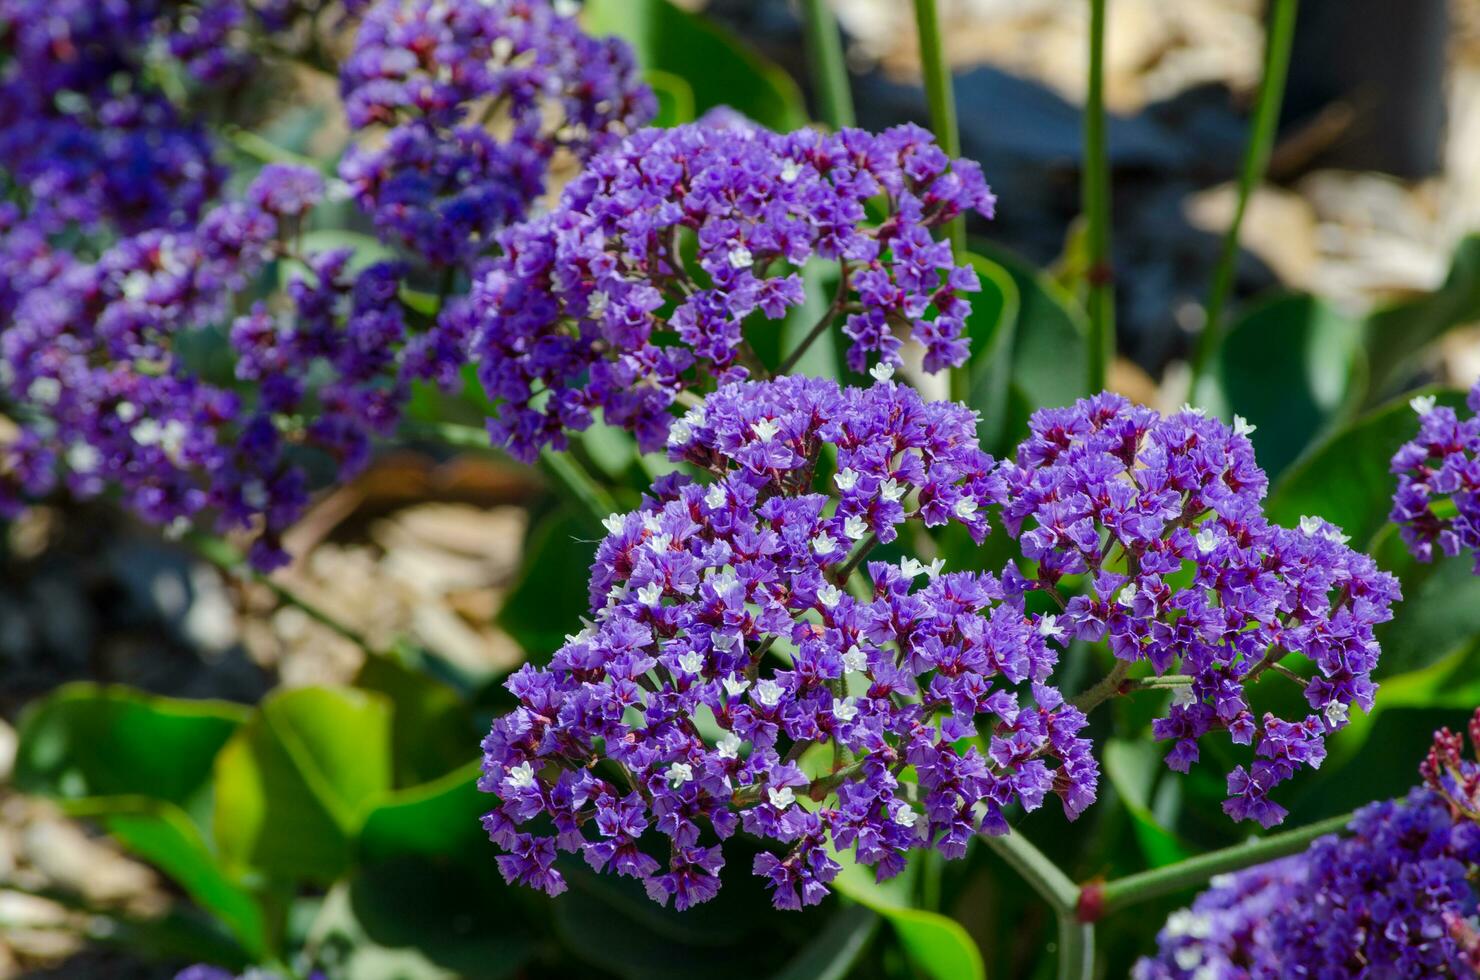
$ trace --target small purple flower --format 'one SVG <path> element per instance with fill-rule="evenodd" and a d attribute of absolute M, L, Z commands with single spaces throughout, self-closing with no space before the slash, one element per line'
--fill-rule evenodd
<path fill-rule="evenodd" d="M 902 125 L 877 136 L 855 129 L 829 136 L 809 129 L 783 136 L 755 128 L 696 124 L 669 130 L 646 130 L 596 159 L 565 191 L 553 213 L 507 230 L 500 238 L 504 253 L 474 287 L 473 301 L 480 323 L 474 345 L 484 386 L 499 405 L 491 432 L 518 457 L 531 460 L 545 446 L 563 447 L 567 431 L 586 429 L 598 409 L 607 423 L 633 431 L 644 451 L 662 447 L 672 419 L 668 409 L 682 392 L 746 377 L 755 366 L 741 328 L 751 319 L 779 320 L 805 301 L 801 268 L 815 257 L 840 264 L 842 280 L 831 313 L 843 317 L 852 369 L 863 372 L 871 354 L 886 365 L 900 364 L 901 330 L 925 346 L 925 369 L 934 372 L 966 360 L 966 294 L 980 287 L 970 266 L 956 266 L 948 243 L 934 241 L 931 229 L 970 210 L 990 216 L 994 201 L 975 163 L 949 160 L 923 129 Z M 870 201 L 887 202 L 883 218 L 870 217 Z"/>
<path fill-rule="evenodd" d="M 1036 569 L 1023 587 L 1051 595 L 1064 609 L 1053 624 L 1053 642 L 1106 641 L 1123 675 L 1130 665 L 1145 662 L 1156 676 L 1180 678 L 1166 715 L 1153 723 L 1156 738 L 1175 742 L 1167 764 L 1183 772 L 1199 759 L 1198 740 L 1211 731 L 1225 730 L 1234 743 L 1253 747 L 1254 762 L 1229 774 L 1227 813 L 1269 826 L 1282 821 L 1286 811 L 1269 799 L 1270 790 L 1302 767 L 1318 767 L 1324 757 L 1324 736 L 1345 726 L 1350 708 L 1370 709 L 1375 686 L 1370 677 L 1379 653 L 1372 627 L 1390 618 L 1399 585 L 1367 556 L 1351 550 L 1337 527 L 1317 518 L 1303 518 L 1296 530 L 1270 525 L 1260 505 L 1268 483 L 1239 419 L 1233 429 L 1192 409 L 1166 417 L 1105 393 L 1064 409 L 1043 409 L 1030 420 L 1031 434 L 1001 473 L 1008 487 L 1002 522 Z M 1277 673 L 1301 685 L 1311 713 L 1291 721 L 1251 713 L 1244 688 Z M 1307 679 L 1284 663 L 1294 653 L 1315 667 Z M 1065 595 L 1059 587 L 1066 582 L 1082 586 Z"/>
<path fill-rule="evenodd" d="M 1437 552 L 1452 558 L 1467 551 L 1474 559 L 1476 574 L 1480 574 L 1480 382 L 1476 383 L 1468 397 L 1469 418 L 1461 419 L 1453 409 L 1436 405 L 1433 396 L 1414 397 L 1412 404 L 1420 419 L 1419 434 L 1395 453 L 1390 466 L 1399 479 L 1389 520 L 1397 524 L 1410 551 L 1421 561 L 1432 561 Z"/>
<path fill-rule="evenodd" d="M 581 853 L 592 868 L 642 879 L 650 897 L 682 909 L 715 895 L 724 842 L 739 828 L 777 845 L 753 862 L 780 909 L 819 903 L 840 868 L 826 849 L 830 843 L 887 879 L 902 870 L 909 851 L 930 845 L 959 858 L 974 833 L 1006 833 L 1003 809 L 1013 802 L 1032 810 L 1055 793 L 1072 819 L 1093 799 L 1099 771 L 1080 732 L 1086 720 L 1048 684 L 1058 658 L 1045 643 L 1044 622 L 989 574 L 943 572 L 942 562 L 864 562 L 875 542 L 893 542 L 903 526 L 961 524 L 980 542 L 988 532 L 985 511 L 1002 500 L 1003 486 L 975 439 L 975 414 L 954 403 L 926 403 L 914 390 L 885 381 L 863 390 L 800 377 L 723 386 L 671 427 L 669 457 L 710 475 L 705 483 L 677 475 L 659 480 L 638 511 L 610 517 L 590 575 L 591 620 L 541 668 L 526 665 L 506 683 L 520 706 L 496 721 L 485 741 L 482 789 L 500 800 L 484 820 L 505 878 L 557 893 L 566 886 L 553 862 L 557 851 Z M 640 843 L 656 835 L 669 839 L 669 859 L 659 863 Z M 554 834 L 520 829 L 547 822 Z"/>

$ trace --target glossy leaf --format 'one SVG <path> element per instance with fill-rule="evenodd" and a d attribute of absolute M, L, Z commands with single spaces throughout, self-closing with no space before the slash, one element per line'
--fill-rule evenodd
<path fill-rule="evenodd" d="M 968 254 L 967 259 L 978 274 L 982 289 L 971 297 L 972 311 L 967 324 L 971 347 L 970 359 L 966 366 L 968 385 L 966 404 L 981 414 L 978 436 L 985 447 L 998 451 L 1009 428 L 1009 417 L 1014 346 L 1021 305 L 1019 289 L 1013 277 L 1001 264 L 975 254 Z"/>
<path fill-rule="evenodd" d="M 717 106 L 729 106 L 767 127 L 784 132 L 806 125 L 806 114 L 798 87 L 789 75 L 712 22 L 677 7 L 668 0 L 587 0 L 582 13 L 588 30 L 597 35 L 613 34 L 625 38 L 633 47 L 644 70 L 657 70 L 685 79 L 692 88 L 694 112 L 700 115 Z"/>
<path fill-rule="evenodd" d="M 833 884 L 839 893 L 875 911 L 888 922 L 908 956 L 919 970 L 935 980 L 983 980 L 985 971 L 981 954 L 972 938 L 959 923 L 941 914 L 909 907 L 908 884 L 914 865 L 904 875 L 883 884 L 874 882 L 872 872 L 855 864 L 847 854 L 836 857 L 844 868 Z"/>
<path fill-rule="evenodd" d="M 493 853 L 478 819 L 493 806 L 494 799 L 476 788 L 482 761 L 474 760 L 432 782 L 396 793 L 368 813 L 359 835 L 358 846 L 360 861 L 376 863 L 406 856 L 421 856 L 430 859 L 440 855 L 482 852 L 481 857 L 491 861 Z"/>
<path fill-rule="evenodd" d="M 1375 397 L 1388 397 L 1415 368 L 1419 353 L 1449 330 L 1480 319 L 1480 236 L 1472 235 L 1462 240 L 1456 249 L 1445 282 L 1435 292 L 1373 312 L 1366 320 L 1366 347 L 1372 367 L 1372 392 Z"/>
<path fill-rule="evenodd" d="M 356 687 L 379 693 L 389 701 L 393 709 L 392 734 L 395 786 L 413 786 L 441 777 L 462 764 L 477 741 L 478 733 L 463 698 L 449 685 L 390 657 L 372 654 L 367 656 L 355 680 Z"/>
<path fill-rule="evenodd" d="M 588 615 L 587 588 L 590 567 L 597 543 L 587 521 L 562 508 L 546 515 L 531 531 L 519 582 L 509 594 L 498 616 L 498 624 L 515 639 L 534 663 L 545 663 L 564 642 L 565 635 L 577 631 L 582 617 Z"/>
<path fill-rule="evenodd" d="M 1164 753 L 1159 747 L 1148 742 L 1132 742 L 1113 738 L 1106 744 L 1103 754 L 1103 766 L 1105 774 L 1131 818 L 1137 840 L 1150 866 L 1157 867 L 1185 859 L 1190 854 L 1173 832 L 1163 825 L 1153 812 L 1149 802 L 1149 794 L 1164 766 L 1162 760 Z"/>

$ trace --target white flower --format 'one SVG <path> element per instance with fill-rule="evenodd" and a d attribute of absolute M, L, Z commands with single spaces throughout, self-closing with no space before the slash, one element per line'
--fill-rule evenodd
<path fill-rule="evenodd" d="M 161 442 L 163 435 L 163 428 L 155 419 L 145 418 L 132 427 L 131 433 L 136 443 L 143 446 L 151 446 Z"/>
<path fill-rule="evenodd" d="M 693 779 L 693 771 L 691 766 L 686 763 L 679 763 L 675 762 L 669 768 L 666 775 L 667 780 L 676 787 Z"/>
<path fill-rule="evenodd" d="M 96 469 L 101 461 L 101 453 L 93 446 L 84 442 L 78 442 L 69 447 L 66 454 L 67 465 L 76 473 L 88 473 Z"/>
<path fill-rule="evenodd" d="M 851 697 L 844 699 L 834 698 L 832 702 L 832 713 L 837 721 L 845 723 L 851 721 L 856 718 L 859 712 L 856 699 Z"/>
<path fill-rule="evenodd" d="M 1436 397 L 1433 395 L 1426 395 L 1422 396 L 1416 396 L 1410 400 L 1409 405 L 1419 416 L 1425 416 L 1434 410 L 1436 405 Z"/>
<path fill-rule="evenodd" d="M 729 697 L 738 697 L 744 693 L 750 686 L 750 682 L 742 677 L 732 674 L 731 676 L 724 679 L 722 685 Z"/>
<path fill-rule="evenodd" d="M 771 419 L 765 418 L 751 424 L 751 428 L 755 435 L 763 442 L 770 442 L 780 430 L 780 426 Z"/>
<path fill-rule="evenodd" d="M 795 802 L 795 796 L 793 791 L 789 786 L 778 789 L 769 786 L 767 790 L 770 804 L 777 809 L 785 809 Z"/>
<path fill-rule="evenodd" d="M 900 568 L 903 575 L 907 578 L 913 578 L 925 572 L 925 565 L 916 559 L 907 557 L 900 560 Z"/>
<path fill-rule="evenodd" d="M 1191 414 L 1198 417 L 1203 417 L 1207 414 L 1204 409 L 1195 407 L 1188 403 L 1184 402 L 1180 409 L 1181 413 Z"/>
<path fill-rule="evenodd" d="M 115 413 L 119 420 L 127 424 L 132 422 L 138 415 L 138 411 L 137 406 L 130 402 L 125 401 L 120 403 L 116 406 Z"/>
<path fill-rule="evenodd" d="M 1171 702 L 1172 706 L 1185 707 L 1195 704 L 1197 700 L 1192 691 L 1190 685 L 1180 685 L 1174 688 Z"/>
<path fill-rule="evenodd" d="M 1058 625 L 1058 616 L 1054 614 L 1046 614 L 1040 617 L 1037 626 L 1037 633 L 1046 638 L 1058 638 L 1064 635 L 1064 629 Z"/>
<path fill-rule="evenodd" d="M 887 363 L 881 362 L 870 369 L 869 373 L 876 381 L 881 383 L 889 381 L 893 376 L 895 372 L 895 368 Z"/>
<path fill-rule="evenodd" d="M 692 438 L 693 433 L 689 424 L 681 418 L 673 423 L 670 429 L 667 442 L 670 447 L 679 447 L 687 444 Z"/>
<path fill-rule="evenodd" d="M 1323 713 L 1328 723 L 1333 727 L 1337 727 L 1345 723 L 1349 716 L 1349 709 L 1347 705 L 1338 701 L 1333 701 L 1326 706 Z"/>
<path fill-rule="evenodd" d="M 793 183 L 797 180 L 801 173 L 801 165 L 794 161 L 788 160 L 783 165 L 780 176 L 781 181 L 788 184 Z"/>
<path fill-rule="evenodd" d="M 1212 919 L 1206 915 L 1194 912 L 1188 909 L 1182 909 L 1170 915 L 1165 924 L 1165 933 L 1173 938 L 1185 936 L 1198 939 L 1207 938 L 1212 932 Z"/>
<path fill-rule="evenodd" d="M 817 555 L 824 556 L 833 553 L 836 549 L 836 543 L 833 538 L 824 533 L 819 533 L 811 539 L 811 547 Z"/>
<path fill-rule="evenodd" d="M 887 501 L 894 502 L 900 500 L 906 492 L 907 487 L 898 483 L 894 478 L 890 477 L 882 482 L 879 487 L 879 492 L 883 499 Z"/>
<path fill-rule="evenodd" d="M 755 699 L 764 706 L 773 707 L 778 703 L 784 692 L 783 687 L 774 680 L 767 678 L 758 681 L 755 688 Z"/>
<path fill-rule="evenodd" d="M 842 597 L 842 590 L 838 587 L 829 583 L 824 583 L 818 590 L 818 598 L 824 607 L 831 609 L 835 608 L 839 603 Z"/>
<path fill-rule="evenodd" d="M 739 585 L 739 580 L 732 570 L 726 570 L 710 578 L 710 585 L 716 594 L 723 594 L 728 592 Z"/>
<path fill-rule="evenodd" d="M 672 537 L 668 534 L 657 534 L 648 539 L 647 546 L 652 552 L 661 554 L 669 549 L 672 542 Z"/>
<path fill-rule="evenodd" d="M 962 497 L 953 507 L 953 511 L 957 517 L 963 520 L 968 520 L 975 514 L 978 509 L 978 504 L 975 499 L 968 497 Z"/>
<path fill-rule="evenodd" d="M 588 643 L 594 638 L 595 632 L 591 627 L 587 626 L 575 634 L 566 634 L 564 640 L 567 645 L 583 643 Z"/>
<path fill-rule="evenodd" d="M 649 513 L 642 516 L 642 525 L 645 530 L 651 533 L 656 534 L 660 532 L 661 526 L 657 515 Z"/>
<path fill-rule="evenodd" d="M 260 480 L 249 480 L 242 487 L 242 499 L 244 504 L 253 510 L 258 511 L 265 509 L 269 502 L 269 496 L 265 486 Z"/>
<path fill-rule="evenodd" d="M 609 534 L 613 534 L 617 533 L 622 529 L 624 521 L 622 515 L 617 513 L 613 513 L 603 519 L 603 525 Z"/>
<path fill-rule="evenodd" d="M 867 655 L 855 644 L 850 647 L 843 655 L 842 659 L 845 670 L 856 672 L 862 672 L 868 669 L 869 664 Z"/>
<path fill-rule="evenodd" d="M 1205 555 L 1211 553 L 1217 548 L 1218 542 L 1218 538 L 1214 530 L 1210 528 L 1204 528 L 1197 533 L 1194 539 L 1199 552 Z"/>
<path fill-rule="evenodd" d="M 33 380 L 27 390 L 28 397 L 34 402 L 44 405 L 55 405 L 60 398 L 62 387 L 59 380 L 49 377 L 40 377 Z"/>
<path fill-rule="evenodd" d="M 711 634 L 710 638 L 711 644 L 715 650 L 722 652 L 727 652 L 737 643 L 737 638 L 734 634 L 717 632 Z"/>
<path fill-rule="evenodd" d="M 580 4 L 575 0 L 553 0 L 552 5 L 552 9 L 558 16 L 567 17 L 573 17 L 578 15 L 580 11 Z"/>
<path fill-rule="evenodd" d="M 745 245 L 736 245 L 728 254 L 728 263 L 734 269 L 738 270 L 751 267 L 754 263 L 753 253 Z"/>
<path fill-rule="evenodd" d="M 679 666 L 681 670 L 688 674 L 699 674 L 703 668 L 704 663 L 704 659 L 702 655 L 696 651 L 689 651 L 680 656 L 678 660 Z"/>
<path fill-rule="evenodd" d="M 839 490 L 846 493 L 852 490 L 856 485 L 859 478 L 859 474 L 851 468 L 845 468 L 834 475 L 834 482 Z"/>
<path fill-rule="evenodd" d="M 738 757 L 739 750 L 742 745 L 742 740 L 733 732 L 726 732 L 717 744 L 716 749 L 718 755 L 725 759 L 733 759 Z"/>
<path fill-rule="evenodd" d="M 862 517 L 857 515 L 846 518 L 844 525 L 844 532 L 852 540 L 860 540 L 865 537 L 869 530 L 867 521 Z"/>
<path fill-rule="evenodd" d="M 536 781 L 534 771 L 530 763 L 526 761 L 509 769 L 506 776 L 506 780 L 509 786 L 515 790 L 524 790 L 534 788 Z"/>
<path fill-rule="evenodd" d="M 944 571 L 945 563 L 943 558 L 935 558 L 925 568 L 925 572 L 928 578 L 933 580 Z"/>
<path fill-rule="evenodd" d="M 1257 426 L 1250 423 L 1240 415 L 1235 414 L 1233 421 L 1233 430 L 1235 435 L 1240 436 L 1247 436 L 1253 433 L 1257 430 Z"/>
<path fill-rule="evenodd" d="M 918 813 L 908 806 L 902 804 L 894 810 L 892 817 L 893 821 L 897 824 L 904 827 L 913 827 L 918 819 Z"/>
<path fill-rule="evenodd" d="M 725 505 L 727 497 L 724 487 L 716 483 L 710 487 L 706 493 L 705 498 L 705 503 L 712 509 L 717 509 Z"/>
<path fill-rule="evenodd" d="M 649 606 L 655 606 L 659 604 L 664 591 L 662 584 L 658 582 L 653 582 L 639 588 L 638 593 L 638 600 L 643 604 Z"/>
<path fill-rule="evenodd" d="M 143 299 L 148 292 L 151 284 L 151 276 L 143 270 L 135 270 L 127 275 L 122 284 L 122 292 L 124 297 L 129 300 L 134 301 Z"/>
<path fill-rule="evenodd" d="M 1124 608 L 1130 608 L 1134 603 L 1138 593 L 1138 585 L 1134 582 L 1130 582 L 1122 591 L 1117 599 L 1118 604 Z"/>

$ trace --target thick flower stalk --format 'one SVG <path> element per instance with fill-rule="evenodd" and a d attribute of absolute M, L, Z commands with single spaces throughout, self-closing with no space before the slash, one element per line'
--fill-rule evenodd
<path fill-rule="evenodd" d="M 762 372 L 743 334 L 749 320 L 779 320 L 805 300 L 801 267 L 815 257 L 840 264 L 836 296 L 811 337 L 844 316 L 851 367 L 862 373 L 871 355 L 887 365 L 900 363 L 901 331 L 922 343 L 928 372 L 959 364 L 967 358 L 965 294 L 980 288 L 972 268 L 955 264 L 948 243 L 933 241 L 932 229 L 970 210 L 990 216 L 994 200 L 974 162 L 949 160 L 923 129 L 905 125 L 877 135 L 851 129 L 830 136 L 808 128 L 785 136 L 746 126 L 695 125 L 642 132 L 592 162 L 566 189 L 553 213 L 508 230 L 500 239 L 504 253 L 472 293 L 477 329 L 474 345 L 484 386 L 500 407 L 490 427 L 496 440 L 527 460 L 545 446 L 563 447 L 568 430 L 583 430 L 599 410 L 607 423 L 633 431 L 645 451 L 664 446 L 675 400 L 713 378 L 722 384 Z"/>
<path fill-rule="evenodd" d="M 533 201 L 545 191 L 547 175 L 561 154 L 581 163 L 649 121 L 656 112 L 656 99 L 640 78 L 630 48 L 620 39 L 595 39 L 583 33 L 574 17 L 559 12 L 546 0 L 489 0 L 459 3 L 446 0 L 377 0 L 367 9 L 352 51 L 341 69 L 341 83 L 350 124 L 358 130 L 389 128 L 376 141 L 362 141 L 346 155 L 340 171 L 383 238 L 436 265 L 454 266 L 490 249 L 494 232 L 524 217 Z"/>
<path fill-rule="evenodd" d="M 1478 896 L 1474 885 L 1480 867 L 1480 765 L 1460 757 L 1464 740 L 1444 729 L 1421 769 L 1425 782 L 1400 800 L 1371 804 L 1358 811 L 1348 827 L 1349 836 L 1319 838 L 1306 853 L 1220 877 L 1187 909 L 1174 913 L 1158 936 L 1158 954 L 1137 964 L 1136 980 L 1215 977 L 1471 977 L 1480 972 L 1480 933 L 1475 926 Z M 1472 742 L 1480 732 L 1480 717 L 1471 726 Z"/>
<path fill-rule="evenodd" d="M 486 740 L 482 788 L 500 799 L 484 820 L 505 878 L 556 894 L 566 887 L 556 855 L 579 854 L 592 868 L 640 879 L 653 899 L 682 909 L 712 897 L 720 887 L 721 843 L 740 829 L 774 844 L 753 862 L 781 909 L 815 904 L 839 869 L 825 846 L 853 852 L 883 880 L 903 870 L 910 850 L 930 847 L 959 858 L 975 833 L 1006 833 L 1003 808 L 1015 802 L 1032 809 L 1056 793 L 1072 818 L 1094 799 L 1098 770 L 1080 731 L 1086 720 L 1049 683 L 1056 661 L 1042 618 L 1024 612 L 1020 593 L 989 575 L 944 572 L 939 562 L 863 563 L 875 542 L 890 542 L 913 525 L 963 524 L 978 541 L 987 533 L 986 509 L 1002 499 L 1003 486 L 975 439 L 975 414 L 952 403 L 925 403 L 914 390 L 885 380 L 866 389 L 791 377 L 725 385 L 673 425 L 669 456 L 708 474 L 702 481 L 676 475 L 660 481 L 638 511 L 611 517 L 590 576 L 592 620 L 541 668 L 526 665 L 507 682 L 520 707 L 495 722 Z"/>
<path fill-rule="evenodd" d="M 1338 529 L 1319 518 L 1303 518 L 1296 530 L 1271 525 L 1260 505 L 1268 483 L 1239 419 L 1232 428 L 1193 409 L 1165 417 L 1106 393 L 1064 409 L 1043 409 L 1030 420 L 1031 434 L 1002 473 L 1007 489 L 1002 522 L 1036 569 L 1028 587 L 1048 594 L 1062 607 L 1049 633 L 1054 643 L 1106 640 L 1117 661 L 1115 671 L 1081 701 L 1086 708 L 1139 682 L 1125 679 L 1131 665 L 1144 663 L 1174 691 L 1166 716 L 1154 722 L 1155 737 L 1174 742 L 1167 764 L 1184 773 L 1199 758 L 1198 739 L 1212 731 L 1226 731 L 1233 742 L 1253 747 L 1254 760 L 1229 774 L 1225 810 L 1236 819 L 1255 819 L 1267 827 L 1282 821 L 1286 810 L 1268 798 L 1271 789 L 1303 766 L 1317 767 L 1324 757 L 1324 737 L 1345 726 L 1351 706 L 1370 710 L 1375 686 L 1370 676 L 1379 654 L 1372 627 L 1388 618 L 1399 593 L 1397 581 L 1348 545 Z M 1252 713 L 1246 689 L 1258 679 L 1276 674 L 1302 687 L 1310 713 L 1290 720 Z M 1313 668 L 1306 677 L 1286 662 L 1294 655 Z"/>
<path fill-rule="evenodd" d="M 394 426 L 408 392 L 400 362 L 418 356 L 398 297 L 399 269 L 383 263 L 352 272 L 347 249 L 300 256 L 295 249 L 296 232 L 324 189 L 315 172 L 276 164 L 265 169 L 241 201 L 219 205 L 193 231 L 150 231 L 122 239 L 92 263 L 71 262 L 19 300 L 12 322 L 0 337 L 0 380 L 23 425 L 20 435 L 0 447 L 0 509 L 13 510 L 51 487 L 60 470 L 71 492 L 87 497 L 116 486 L 126 504 L 148 521 L 171 526 L 213 511 L 222 529 L 255 528 L 254 563 L 268 569 L 286 561 L 277 539 L 307 504 L 308 479 L 298 457 L 306 447 L 326 453 L 345 477 L 365 464 L 370 438 Z M 237 378 L 254 386 L 247 397 L 204 381 L 181 356 L 181 339 L 202 327 L 228 324 Z M 261 304 L 232 321 L 232 298 L 273 258 L 300 260 L 304 269 L 273 304 Z"/>
<path fill-rule="evenodd" d="M 1463 419 L 1451 408 L 1436 405 L 1433 396 L 1416 397 L 1412 403 L 1420 418 L 1420 429 L 1415 439 L 1405 444 L 1392 458 L 1391 469 L 1399 477 L 1390 519 L 1399 526 L 1403 539 L 1415 556 L 1423 561 L 1432 561 L 1437 551 L 1452 558 L 1468 551 L 1474 557 L 1476 574 L 1480 574 L 1480 381 L 1467 397 L 1471 417 Z"/>

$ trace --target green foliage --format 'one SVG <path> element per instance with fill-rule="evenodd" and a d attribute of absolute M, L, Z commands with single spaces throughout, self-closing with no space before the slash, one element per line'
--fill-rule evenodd
<path fill-rule="evenodd" d="M 1371 314 L 1366 321 L 1366 344 L 1373 373 L 1371 389 L 1374 396 L 1385 397 L 1393 393 L 1412 372 L 1427 347 L 1453 328 L 1480 320 L 1480 236 L 1470 235 L 1458 245 L 1445 281 L 1436 291 L 1388 307 Z"/>

